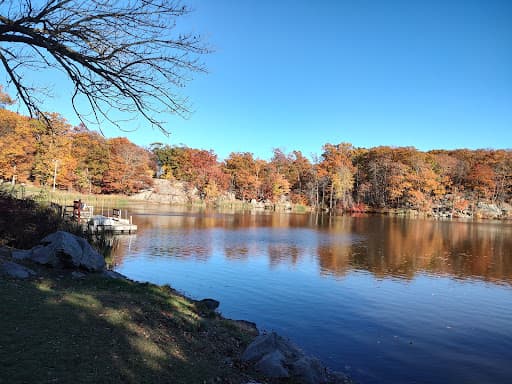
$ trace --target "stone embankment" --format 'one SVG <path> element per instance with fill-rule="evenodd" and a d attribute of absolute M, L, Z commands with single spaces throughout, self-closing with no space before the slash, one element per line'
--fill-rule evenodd
<path fill-rule="evenodd" d="M 469 207 L 462 209 L 453 208 L 452 204 L 448 203 L 444 204 L 440 204 L 432 208 L 430 216 L 437 218 L 466 218 L 489 219 L 503 220 L 512 219 L 512 205 L 505 203 L 497 204 L 482 202 L 478 202 L 473 207 Z"/>
<path fill-rule="evenodd" d="M 476 206 L 462 209 L 453 208 L 451 204 L 437 204 L 429 210 L 425 211 L 409 208 L 392 208 L 370 209 L 365 212 L 388 215 L 412 217 L 430 217 L 438 219 L 450 218 L 467 219 L 473 219 L 512 220 L 512 205 L 505 203 L 495 204 L 480 202 L 474 205 Z"/>

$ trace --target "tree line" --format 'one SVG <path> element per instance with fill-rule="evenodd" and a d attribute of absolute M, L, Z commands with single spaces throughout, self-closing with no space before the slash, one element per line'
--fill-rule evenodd
<path fill-rule="evenodd" d="M 0 178 L 6 181 L 22 183 L 29 181 L 42 186 L 51 186 L 55 180 L 56 188 L 91 193 L 116 193 L 129 194 L 151 186 L 154 169 L 154 163 L 152 155 L 149 151 L 136 145 L 125 138 L 106 138 L 97 132 L 88 130 L 84 125 L 73 127 L 62 117 L 55 113 L 46 114 L 44 119 L 34 119 L 0 108 Z"/>
<path fill-rule="evenodd" d="M 357 148 L 348 143 L 328 144 L 323 146 L 321 155 L 310 160 L 297 150 L 287 153 L 275 148 L 269 161 L 255 158 L 252 153 L 232 152 L 225 161 L 219 162 L 214 152 L 180 146 L 154 145 L 152 151 L 159 166 L 159 177 L 187 182 L 198 191 L 203 199 L 212 200 L 229 191 L 241 200 L 269 201 L 275 203 L 286 201 L 311 206 L 318 209 L 364 211 L 373 208 L 408 208 L 426 212 L 437 206 L 448 206 L 456 210 L 463 211 L 482 201 L 497 204 L 510 203 L 512 198 L 512 150 L 471 150 L 467 149 L 420 151 L 412 147 L 391 147 Z"/>
<path fill-rule="evenodd" d="M 214 151 L 154 143 L 150 148 L 142 148 L 124 138 L 106 138 L 97 132 L 89 130 L 82 124 L 74 128 L 62 117 L 55 113 L 46 114 L 44 121 L 28 117 L 0 108 L 0 178 L 6 181 L 30 182 L 47 187 L 55 182 L 58 188 L 93 193 L 115 193 L 130 194 L 151 187 L 153 177 L 185 182 L 204 201 L 213 201 L 231 192 L 238 200 L 280 202 L 288 201 L 321 209 L 362 211 L 371 208 L 408 208 L 427 211 L 439 204 L 450 205 L 453 209 L 464 210 L 481 201 L 501 204 L 512 200 L 512 150 L 472 149 L 420 151 L 412 147 L 391 147 L 357 148 L 348 143 L 325 144 L 320 155 L 310 159 L 297 150 L 286 153 L 280 149 L 274 149 L 271 160 L 258 159 L 250 152 L 232 152 L 225 161 L 220 161 Z"/>

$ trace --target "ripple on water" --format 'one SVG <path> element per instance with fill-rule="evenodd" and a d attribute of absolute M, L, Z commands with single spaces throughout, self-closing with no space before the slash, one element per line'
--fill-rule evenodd
<path fill-rule="evenodd" d="M 275 330 L 292 339 L 309 353 L 316 354 L 335 369 L 347 370 L 363 383 L 428 382 L 458 383 L 463 382 L 493 383 L 506 382 L 512 375 L 512 306 L 512 262 L 510 229 L 482 224 L 418 221 L 384 217 L 338 218 L 318 224 L 314 217 L 305 216 L 242 215 L 190 216 L 183 212 L 172 217 L 144 216 L 145 223 L 131 245 L 120 249 L 118 270 L 132 278 L 162 284 L 166 283 L 196 298 L 214 297 L 220 300 L 222 313 L 229 317 L 253 320 L 262 328 Z"/>

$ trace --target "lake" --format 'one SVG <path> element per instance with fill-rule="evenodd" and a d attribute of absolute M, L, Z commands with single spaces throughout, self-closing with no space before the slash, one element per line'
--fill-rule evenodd
<path fill-rule="evenodd" d="M 233 213 L 177 211 L 162 212 L 163 207 L 139 206 L 130 210 L 134 221 L 139 227 L 138 235 L 121 237 L 114 251 L 116 270 L 135 280 L 167 284 L 196 299 L 210 297 L 220 300 L 220 312 L 226 317 L 254 321 L 260 329 L 274 330 L 293 341 L 309 354 L 317 356 L 332 369 L 343 371 L 361 383 L 507 383 L 512 379 L 512 222 L 458 221 L 398 218 L 384 216 L 338 217 L 310 214 Z"/>

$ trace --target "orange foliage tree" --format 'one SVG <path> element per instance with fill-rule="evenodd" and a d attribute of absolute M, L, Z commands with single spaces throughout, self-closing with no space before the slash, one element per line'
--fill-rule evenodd
<path fill-rule="evenodd" d="M 106 139 L 98 133 L 84 129 L 75 129 L 71 136 L 73 156 L 78 160 L 75 173 L 76 177 L 75 187 L 82 192 L 97 193 L 101 192 L 104 175 L 109 168 L 110 154 L 109 147 Z"/>
<path fill-rule="evenodd" d="M 106 193 L 116 193 L 131 194 L 145 188 L 149 188 L 152 184 L 152 176 L 154 172 L 150 152 L 132 143 L 126 138 L 114 138 L 107 140 L 110 156 L 108 166 L 104 174 L 102 182 L 102 191 Z"/>
<path fill-rule="evenodd" d="M 26 117 L 21 116 L 15 113 L 2 109 L 0 109 L 0 177 L 6 180 L 25 182 L 30 179 L 36 152 L 36 136 L 34 127 L 35 122 Z"/>
<path fill-rule="evenodd" d="M 262 181 L 261 179 L 264 162 L 254 159 L 253 154 L 248 152 L 242 153 L 237 153 L 233 152 L 225 161 L 225 170 L 231 177 L 231 187 L 234 192 L 236 197 L 242 200 L 261 199 L 261 189 Z"/>

